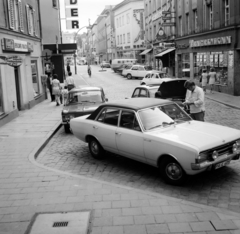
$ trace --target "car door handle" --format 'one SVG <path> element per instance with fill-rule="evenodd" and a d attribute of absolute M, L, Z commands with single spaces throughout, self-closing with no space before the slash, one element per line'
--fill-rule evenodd
<path fill-rule="evenodd" d="M 144 139 L 144 141 L 150 142 L 152 141 L 148 139 Z"/>
<path fill-rule="evenodd" d="M 115 134 L 117 135 L 121 135 L 121 133 L 116 132 Z"/>
<path fill-rule="evenodd" d="M 97 126 L 93 126 L 94 129 L 98 129 L 98 127 Z"/>

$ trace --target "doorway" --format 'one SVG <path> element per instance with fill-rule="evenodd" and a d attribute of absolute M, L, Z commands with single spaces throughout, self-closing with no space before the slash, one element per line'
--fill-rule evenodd
<path fill-rule="evenodd" d="M 14 67 L 15 82 L 16 86 L 16 92 L 17 104 L 16 102 L 17 106 L 17 109 L 20 110 L 21 110 L 21 104 L 20 95 L 20 91 L 19 76 L 19 72 L 18 67 Z"/>

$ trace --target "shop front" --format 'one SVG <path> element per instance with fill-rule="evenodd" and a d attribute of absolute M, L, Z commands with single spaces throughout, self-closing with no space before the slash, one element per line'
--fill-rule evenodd
<path fill-rule="evenodd" d="M 12 37 L 8 35 L 1 37 L 0 60 L 0 126 L 1 126 L 14 118 L 18 115 L 20 110 L 28 109 L 32 107 L 45 99 L 45 93 L 43 93 L 43 85 L 41 79 L 42 70 L 41 55 L 41 45 L 39 41 L 34 42 L 30 40 L 18 39 L 14 39 L 17 37 Z"/>
<path fill-rule="evenodd" d="M 204 69 L 210 72 L 210 70 L 214 70 L 216 73 L 216 81 L 214 86 L 216 91 L 218 91 L 229 94 L 234 95 L 240 95 L 240 87 L 237 83 L 236 80 L 239 75 L 239 69 L 236 67 L 239 66 L 237 62 L 237 57 L 239 57 L 238 51 L 234 48 L 235 40 L 234 42 L 235 35 L 234 31 L 230 31 L 226 32 L 221 33 L 201 36 L 195 38 L 187 39 L 176 40 L 177 47 L 176 56 L 176 61 L 177 77 L 192 78 L 199 82 L 201 74 Z"/>

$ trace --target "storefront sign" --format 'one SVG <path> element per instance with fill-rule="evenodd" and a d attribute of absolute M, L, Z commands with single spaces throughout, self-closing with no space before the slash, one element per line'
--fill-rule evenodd
<path fill-rule="evenodd" d="M 19 56 L 0 56 L 0 64 L 8 65 L 13 67 L 17 67 L 21 65 L 23 61 L 23 59 Z"/>
<path fill-rule="evenodd" d="M 190 40 L 189 43 L 191 48 L 195 47 L 199 47 L 215 45 L 227 44 L 231 44 L 231 36 L 227 36 L 225 37 L 220 37 L 208 39 L 200 40 L 196 41 L 194 40 Z"/>
<path fill-rule="evenodd" d="M 24 52 L 32 52 L 33 50 L 33 45 L 30 43 L 25 41 L 13 39 L 3 38 L 3 50 L 7 51 Z"/>

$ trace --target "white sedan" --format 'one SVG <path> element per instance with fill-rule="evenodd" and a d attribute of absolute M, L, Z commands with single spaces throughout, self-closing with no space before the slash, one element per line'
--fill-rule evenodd
<path fill-rule="evenodd" d="M 155 72 L 151 71 L 153 72 L 148 72 L 140 82 L 140 85 L 158 84 L 160 84 L 164 81 L 170 80 L 173 78 L 168 78 L 164 76 L 165 74 L 165 73 L 160 71 L 156 72 Z"/>
<path fill-rule="evenodd" d="M 100 106 L 90 115 L 75 118 L 70 121 L 71 128 L 74 135 L 81 140 L 88 143 L 90 152 L 93 157 L 100 160 L 104 155 L 105 150 L 157 167 L 166 182 L 176 185 L 183 183 L 187 175 L 194 175 L 209 170 L 215 170 L 229 164 L 231 160 L 235 160 L 239 159 L 240 151 L 240 131 L 235 129 L 205 122 L 195 121 L 174 102 L 167 100 L 148 98 L 134 98 L 111 103 L 107 103 Z"/>

